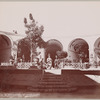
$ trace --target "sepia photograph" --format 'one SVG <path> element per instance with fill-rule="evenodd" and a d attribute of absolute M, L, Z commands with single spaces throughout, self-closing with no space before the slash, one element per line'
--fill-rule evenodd
<path fill-rule="evenodd" d="M 24 98 L 41 99 L 100 99 L 100 1 L 79 1 L 81 0 L 73 1 L 75 0 L 67 1 L 62 0 L 54 1 L 50 0 L 46 1 L 47 0 L 38 1 L 40 0 L 30 1 L 19 1 L 0 1 L 0 98 L 15 98 L 19 99 L 21 98 L 26 99 Z"/>

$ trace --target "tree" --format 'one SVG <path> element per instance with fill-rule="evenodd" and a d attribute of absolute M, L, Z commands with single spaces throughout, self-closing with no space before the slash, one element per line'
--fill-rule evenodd
<path fill-rule="evenodd" d="M 21 42 L 22 43 L 21 49 L 22 48 L 23 49 L 22 47 L 27 47 L 28 48 L 29 46 L 30 52 L 30 59 L 31 57 L 30 61 L 32 62 L 34 57 L 36 57 L 38 53 L 37 54 L 36 49 L 39 45 L 39 47 L 43 47 L 45 43 L 45 42 L 42 38 L 42 36 L 41 38 L 43 31 L 44 33 L 44 29 L 43 25 L 39 26 L 38 26 L 36 21 L 34 19 L 31 13 L 30 12 L 29 17 L 30 21 L 28 23 L 27 18 L 24 18 L 24 24 L 26 25 L 24 25 L 26 29 L 25 34 L 26 32 L 26 37 L 20 41 L 19 46 Z M 22 54 L 25 56 L 24 53 Z M 26 55 L 27 53 L 28 52 L 25 53 Z"/>
<path fill-rule="evenodd" d="M 66 51 L 57 51 L 56 53 L 58 57 L 58 58 L 63 59 L 61 58 L 66 58 L 68 54 L 67 53 Z"/>

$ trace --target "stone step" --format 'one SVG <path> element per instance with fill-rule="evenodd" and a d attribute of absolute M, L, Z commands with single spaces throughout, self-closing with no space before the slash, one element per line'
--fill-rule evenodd
<path fill-rule="evenodd" d="M 60 77 L 56 78 L 54 77 L 50 77 L 46 78 L 44 77 L 40 80 L 45 80 L 56 81 L 54 80 L 58 81 L 57 80 L 59 81 L 64 80 Z"/>
<path fill-rule="evenodd" d="M 54 80 L 58 81 L 56 80 L 60 81 L 61 79 L 61 81 L 65 79 L 59 78 L 42 78 L 41 81 L 46 80 L 56 81 Z"/>
<path fill-rule="evenodd" d="M 45 79 L 41 80 L 41 82 L 62 82 L 64 80 L 60 79 Z"/>
<path fill-rule="evenodd" d="M 60 77 L 62 75 L 43 75 L 43 77 Z"/>
<path fill-rule="evenodd" d="M 49 89 L 42 89 L 30 88 L 26 88 L 30 91 L 35 92 L 41 92 L 44 93 L 42 92 L 49 93 L 53 92 L 52 93 L 54 92 L 58 93 L 67 92 L 72 92 L 77 90 L 79 88 L 75 87 L 71 87 L 67 88 L 57 89 L 51 89 L 53 88 Z"/>
<path fill-rule="evenodd" d="M 30 87 L 37 89 L 35 88 L 42 89 L 63 89 L 72 87 L 72 85 L 71 87 L 69 83 L 68 85 L 42 85 L 32 86 Z"/>
<path fill-rule="evenodd" d="M 63 78 L 59 77 L 43 77 L 42 80 L 45 79 L 58 79 L 58 80 Z"/>
<path fill-rule="evenodd" d="M 51 77 L 43 76 L 42 79 L 62 79 L 62 77 Z"/>
<path fill-rule="evenodd" d="M 38 83 L 40 84 L 38 85 L 64 85 L 69 83 L 65 82 L 61 82 L 63 81 L 58 82 L 54 82 L 50 81 L 47 82 L 43 81 L 45 82 L 42 81 Z"/>
<path fill-rule="evenodd" d="M 62 76 L 58 74 L 59 75 L 55 74 L 42 74 L 45 76 Z"/>

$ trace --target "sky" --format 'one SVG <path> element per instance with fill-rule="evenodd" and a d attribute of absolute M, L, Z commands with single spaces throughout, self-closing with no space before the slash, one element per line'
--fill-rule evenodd
<path fill-rule="evenodd" d="M 100 33 L 100 1 L 60 1 L 48 1 L 30 2 L 26 1 L 28 2 L 0 2 L 0 31 L 13 32 L 13 30 L 17 30 L 18 34 L 23 35 L 25 35 L 24 18 L 25 16 L 29 21 L 29 13 L 32 13 L 33 17 L 38 23 L 39 25 L 43 25 L 44 27 L 44 31 L 43 36 L 42 36 L 45 41 L 47 41 L 50 39 L 58 39 L 64 45 L 64 49 L 68 48 L 67 47 L 67 40 L 72 41 L 71 38 L 76 37 L 85 36 L 89 35 L 90 36 L 95 36 L 95 35 Z"/>

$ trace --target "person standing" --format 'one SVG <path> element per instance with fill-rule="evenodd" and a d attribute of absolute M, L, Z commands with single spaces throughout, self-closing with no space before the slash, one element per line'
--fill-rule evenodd
<path fill-rule="evenodd" d="M 58 69 L 58 59 L 56 55 L 55 57 L 54 64 L 54 68 L 57 69 Z"/>
<path fill-rule="evenodd" d="M 47 69 L 51 69 L 52 67 L 52 60 L 50 56 L 50 54 L 48 54 L 47 63 Z"/>

